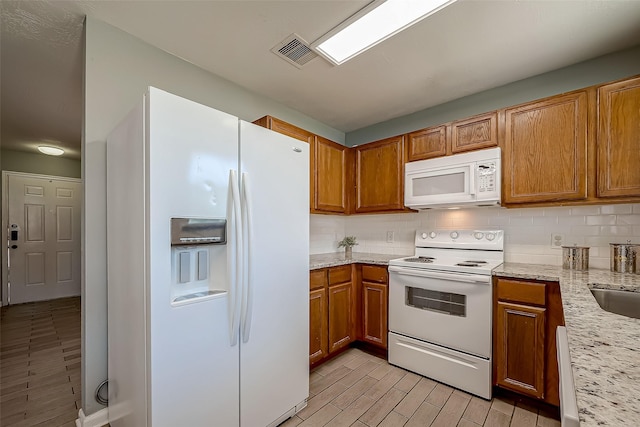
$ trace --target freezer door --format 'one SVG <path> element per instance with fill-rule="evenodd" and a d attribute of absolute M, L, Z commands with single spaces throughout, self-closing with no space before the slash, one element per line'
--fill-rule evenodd
<path fill-rule="evenodd" d="M 208 245 L 206 251 L 200 247 L 190 251 L 177 246 L 174 252 L 171 246 L 171 218 L 227 218 L 228 211 L 230 170 L 238 170 L 238 118 L 156 89 L 151 89 L 148 104 L 147 138 L 148 198 L 147 246 L 148 328 L 150 425 L 160 427 L 220 425 L 233 427 L 239 424 L 239 346 L 230 344 L 230 312 L 232 288 L 227 270 L 227 257 L 234 246 L 232 235 L 226 245 Z M 202 298 L 186 299 L 177 296 L 190 285 L 189 292 L 220 292 Z M 175 270 L 178 255 L 186 261 L 179 265 L 180 277 Z M 203 256 L 208 258 L 204 264 L 201 260 Z M 191 269 L 185 273 L 183 267 Z"/>
<path fill-rule="evenodd" d="M 309 146 L 305 143 L 245 122 L 241 122 L 241 168 L 246 201 L 242 209 L 249 207 L 247 222 L 252 230 L 244 230 L 248 246 L 248 282 L 245 294 L 250 298 L 243 303 L 245 310 L 241 325 L 241 374 L 240 379 L 241 409 L 240 424 L 247 427 L 277 425 L 282 419 L 295 413 L 295 408 L 307 399 L 309 387 L 308 353 L 309 309 L 308 289 L 309 271 Z"/>

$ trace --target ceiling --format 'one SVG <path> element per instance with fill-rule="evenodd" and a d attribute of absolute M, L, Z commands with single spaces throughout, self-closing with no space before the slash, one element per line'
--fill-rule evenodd
<path fill-rule="evenodd" d="M 348 132 L 498 86 L 636 45 L 640 40 L 640 1 L 591 0 L 563 1 L 459 0 L 448 7 L 342 65 L 335 67 L 319 57 L 298 69 L 274 55 L 270 50 L 293 32 L 308 42 L 312 42 L 366 5 L 370 0 L 208 1 L 21 1 L 1 0 L 1 135 L 3 148 L 30 150 L 43 139 L 67 149 L 69 157 L 80 158 L 82 100 L 82 22 L 85 14 L 119 28 L 149 43 L 248 89 L 264 95 L 341 131 Z"/>

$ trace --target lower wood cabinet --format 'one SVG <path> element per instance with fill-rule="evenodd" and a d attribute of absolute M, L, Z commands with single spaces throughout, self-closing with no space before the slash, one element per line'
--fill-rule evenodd
<path fill-rule="evenodd" d="M 555 338 L 557 327 L 564 323 L 558 282 L 545 282 L 503 278 L 496 278 L 494 296 L 494 342 L 493 361 L 494 385 L 504 388 L 559 406 L 558 375 Z"/>
<path fill-rule="evenodd" d="M 352 308 L 354 303 L 354 297 L 353 286 L 351 282 L 329 286 L 328 300 L 329 300 L 328 308 L 329 312 L 328 325 L 329 349 L 329 353 L 334 352 L 348 345 L 355 340 Z"/>
<path fill-rule="evenodd" d="M 316 365 L 332 354 L 341 350 L 357 340 L 373 345 L 379 349 L 386 350 L 388 329 L 388 275 L 386 266 L 355 264 L 310 271 L 310 318 L 309 361 L 311 365 Z"/>
<path fill-rule="evenodd" d="M 363 265 L 362 270 L 362 341 L 387 349 L 388 324 L 388 275 L 386 267 Z"/>
<path fill-rule="evenodd" d="M 545 308 L 514 304 L 498 301 L 497 306 L 496 321 L 498 325 L 498 332 L 496 338 L 497 351 L 495 355 L 495 362 L 497 366 L 497 384 L 539 399 L 544 398 L 544 381 L 545 359 L 544 355 L 545 319 Z"/>
<path fill-rule="evenodd" d="M 328 355 L 328 330 L 327 307 L 327 290 L 324 288 L 310 290 L 310 335 L 309 346 L 310 344 L 309 358 L 310 364 L 316 363 L 324 358 Z"/>

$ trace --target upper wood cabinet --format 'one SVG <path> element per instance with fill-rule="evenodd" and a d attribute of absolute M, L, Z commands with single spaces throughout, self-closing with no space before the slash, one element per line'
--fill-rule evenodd
<path fill-rule="evenodd" d="M 407 162 L 421 160 L 486 148 L 498 146 L 498 119 L 497 112 L 492 112 L 449 123 L 420 130 L 407 134 Z"/>
<path fill-rule="evenodd" d="M 271 116 L 265 116 L 253 122 L 253 123 L 267 128 L 277 132 L 310 143 L 310 213 L 320 213 L 343 214 L 348 213 L 350 200 L 348 190 L 350 154 L 349 148 L 319 136 Z"/>
<path fill-rule="evenodd" d="M 503 158 L 503 203 L 508 204 L 566 201 L 586 199 L 587 195 L 587 91 L 576 92 L 522 105 L 504 110 L 505 128 Z"/>
<path fill-rule="evenodd" d="M 602 86 L 598 90 L 598 151 L 597 164 L 598 186 L 597 197 L 614 197 L 627 196 L 636 197 L 640 196 L 640 77 Z"/>
<path fill-rule="evenodd" d="M 447 155 L 447 134 L 448 130 L 446 125 L 442 125 L 424 129 L 407 134 L 407 161 L 411 161 L 422 160 Z"/>
<path fill-rule="evenodd" d="M 355 201 L 355 213 L 394 211 L 404 211 L 404 165 L 405 161 L 404 150 L 404 136 L 397 136 L 379 141 L 355 147 L 355 186 L 356 190 Z"/>
<path fill-rule="evenodd" d="M 274 131 L 311 144 L 316 136 L 312 133 L 286 122 L 271 116 L 265 116 L 254 121 L 253 123 Z"/>
<path fill-rule="evenodd" d="M 479 115 L 466 119 L 453 122 L 451 126 L 451 153 L 457 153 L 498 146 L 498 136 L 497 113 L 492 111 L 491 113 Z"/>
<path fill-rule="evenodd" d="M 339 144 L 319 136 L 316 136 L 313 146 L 311 162 L 313 166 L 312 171 L 313 192 L 312 197 L 313 203 L 312 212 L 348 213 L 348 176 L 350 153 L 348 147 Z"/>

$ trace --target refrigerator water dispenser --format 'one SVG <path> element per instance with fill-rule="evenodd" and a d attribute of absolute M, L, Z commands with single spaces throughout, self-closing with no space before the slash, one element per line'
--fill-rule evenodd
<path fill-rule="evenodd" d="M 223 262 L 226 251 L 226 219 L 219 219 L 171 218 L 172 272 L 171 304 L 175 306 L 203 301 L 226 294 L 227 290 L 223 288 L 224 280 L 224 271 Z"/>

